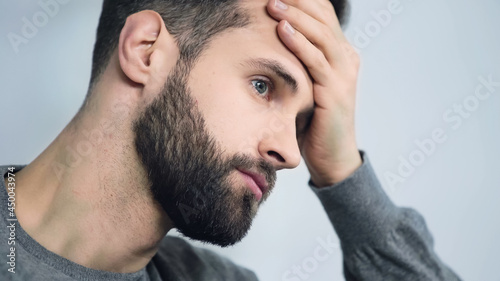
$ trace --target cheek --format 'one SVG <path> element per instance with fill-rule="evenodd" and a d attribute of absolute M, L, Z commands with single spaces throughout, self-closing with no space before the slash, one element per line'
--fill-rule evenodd
<path fill-rule="evenodd" d="M 229 102 L 226 100 L 212 105 L 206 117 L 207 127 L 209 131 L 210 131 L 223 147 L 223 148 L 229 152 L 234 153 L 238 151 L 241 143 L 250 136 L 255 122 L 248 113 L 248 112 L 243 104 L 235 102 Z"/>
<path fill-rule="evenodd" d="M 214 93 L 213 98 L 199 100 L 198 105 L 205 118 L 207 129 L 216 139 L 225 151 L 230 154 L 241 153 L 255 155 L 257 148 L 259 130 L 266 126 L 265 112 L 261 112 L 262 109 L 259 109 L 250 101 L 241 94 L 235 94 L 231 97 Z"/>
<path fill-rule="evenodd" d="M 209 79 L 198 79 L 194 80 L 190 87 L 193 95 L 197 102 L 198 108 L 205 119 L 207 129 L 215 138 L 226 152 L 230 154 L 241 153 L 249 154 L 255 156 L 257 149 L 259 131 L 266 126 L 266 112 L 270 112 L 265 103 L 261 103 L 249 94 L 249 86 L 244 84 L 244 80 L 238 77 L 234 77 L 226 73 L 219 71 L 220 76 L 214 75 L 209 75 Z"/>

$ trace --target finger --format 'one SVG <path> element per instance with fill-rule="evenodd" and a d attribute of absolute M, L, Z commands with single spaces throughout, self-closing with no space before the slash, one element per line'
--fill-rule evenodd
<path fill-rule="evenodd" d="M 335 62 L 335 64 L 341 63 L 344 57 L 345 56 L 341 53 L 344 49 L 340 48 L 339 40 L 333 32 L 328 26 L 307 14 L 303 11 L 291 6 L 290 6 L 285 10 L 281 8 L 277 7 L 273 4 L 269 9 L 272 16 L 279 21 L 286 20 L 296 29 L 301 33 L 310 41 L 323 52 L 327 60 L 332 64 Z M 340 40 L 343 40 L 343 37 Z"/>
<path fill-rule="evenodd" d="M 282 3 L 289 7 L 294 7 L 302 11 L 310 16 L 315 19 L 323 23 L 332 29 L 335 35 L 336 35 L 340 38 L 344 38 L 344 35 L 335 11 L 334 7 L 329 0 L 281 0 Z M 275 7 L 279 6 L 277 0 L 270 0 L 270 4 Z"/>
<path fill-rule="evenodd" d="M 282 41 L 308 69 L 315 83 L 319 85 L 326 86 L 329 81 L 329 77 L 331 77 L 332 69 L 324 54 L 315 46 L 302 34 L 296 30 L 285 20 L 278 23 L 278 35 Z"/>

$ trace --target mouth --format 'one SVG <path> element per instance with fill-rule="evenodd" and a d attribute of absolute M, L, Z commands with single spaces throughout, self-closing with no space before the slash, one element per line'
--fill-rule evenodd
<path fill-rule="evenodd" d="M 252 191 L 254 194 L 257 201 L 261 201 L 262 197 L 266 194 L 268 193 L 269 187 L 267 181 L 263 175 L 246 170 L 237 169 L 241 174 L 247 185 Z"/>

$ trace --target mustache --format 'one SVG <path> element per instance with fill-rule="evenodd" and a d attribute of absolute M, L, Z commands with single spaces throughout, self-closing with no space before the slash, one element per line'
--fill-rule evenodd
<path fill-rule="evenodd" d="M 260 174 L 264 176 L 269 186 L 269 190 L 270 192 L 273 188 L 277 179 L 277 171 L 272 164 L 267 161 L 263 159 L 256 159 L 250 156 L 240 153 L 238 153 L 229 160 L 229 164 L 232 169 L 236 169 L 238 168 L 246 170 L 255 171 Z"/>

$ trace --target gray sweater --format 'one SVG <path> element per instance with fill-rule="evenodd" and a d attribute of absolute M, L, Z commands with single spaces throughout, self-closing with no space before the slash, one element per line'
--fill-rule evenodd
<path fill-rule="evenodd" d="M 393 280 L 461 280 L 458 276 L 441 261 L 433 250 L 433 240 L 422 217 L 414 210 L 395 206 L 383 191 L 365 155 L 361 152 L 363 159 L 363 165 L 344 181 L 333 186 L 319 189 L 315 187 L 309 181 L 309 186 L 318 197 L 340 239 L 344 260 L 344 273 L 346 280 L 388 281 Z M 254 273 L 211 251 L 193 246 L 183 239 L 167 236 L 163 240 L 159 251 L 145 268 L 135 273 L 123 274 L 101 271 L 83 267 L 49 251 L 39 244 L 27 234 L 13 217 L 9 217 L 7 189 L 3 181 L 0 181 L 0 249 L 0 280 L 52 280 L 133 280 L 212 281 L 233 280 L 237 281 L 258 280 Z M 9 167 L 15 167 L 15 171 L 19 171 L 24 166 L 2 166 L 0 170 L 0 174 L 6 177 Z M 291 274 L 288 281 L 301 280 Z M 9 264 L 12 257 L 15 253 L 14 262 Z"/>

